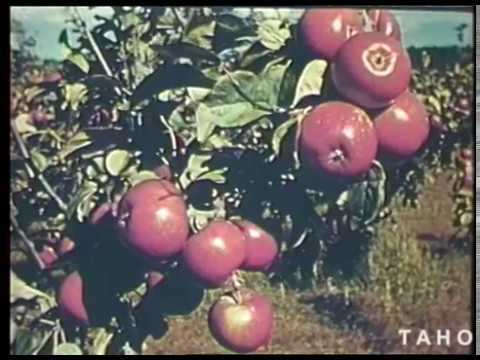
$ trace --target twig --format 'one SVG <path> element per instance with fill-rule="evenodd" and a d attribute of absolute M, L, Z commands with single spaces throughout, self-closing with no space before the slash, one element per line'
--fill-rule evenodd
<path fill-rule="evenodd" d="M 177 149 L 178 147 L 176 139 L 175 134 L 172 128 L 168 123 L 163 115 L 161 115 L 160 118 L 161 121 L 167 129 L 169 133 L 170 138 L 172 147 L 174 154 L 175 157 L 176 155 Z"/>
<path fill-rule="evenodd" d="M 51 330 L 48 334 L 46 334 L 44 338 L 43 338 L 41 343 L 38 348 L 34 351 L 33 351 L 32 355 L 37 355 L 45 346 L 48 342 L 52 335 L 54 334 L 55 330 Z"/>
<path fill-rule="evenodd" d="M 31 255 L 41 270 L 45 269 L 45 265 L 43 261 L 40 257 L 34 246 L 33 242 L 29 239 L 25 233 L 21 228 L 18 223 L 13 213 L 11 212 L 10 215 L 10 221 L 14 228 L 17 232 L 29 251 Z M 16 210 L 15 206 L 11 203 L 12 210 L 11 211 L 17 211 Z"/>
<path fill-rule="evenodd" d="M 82 17 L 77 7 L 73 7 L 75 15 L 80 22 L 82 30 L 84 34 L 87 38 L 96 56 L 100 62 L 106 74 L 110 77 L 114 77 L 111 69 L 101 51 L 91 32 L 88 29 L 85 22 Z M 115 86 L 115 91 L 117 95 L 121 96 L 121 91 Z M 127 89 L 122 89 L 128 96 L 133 94 Z"/>
<path fill-rule="evenodd" d="M 59 197 L 42 174 L 35 174 L 36 168 L 31 158 L 28 150 L 26 145 L 18 131 L 18 129 L 14 121 L 10 124 L 16 141 L 20 149 L 20 151 L 26 163 L 27 173 L 28 171 L 31 178 L 36 177 L 42 185 L 45 190 L 55 201 L 60 209 L 65 212 L 68 208 L 64 201 Z"/>

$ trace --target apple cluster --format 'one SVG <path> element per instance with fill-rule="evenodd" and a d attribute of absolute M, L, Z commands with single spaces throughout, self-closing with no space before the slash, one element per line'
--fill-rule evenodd
<path fill-rule="evenodd" d="M 317 106 L 303 121 L 300 142 L 301 155 L 313 169 L 321 171 L 329 175 L 343 177 L 355 177 L 363 174 L 368 170 L 379 153 L 391 159 L 400 160 L 413 156 L 427 140 L 430 130 L 430 122 L 424 105 L 409 88 L 411 73 L 411 62 L 408 54 L 402 45 L 402 36 L 400 27 L 392 13 L 386 10 L 359 11 L 352 9 L 323 8 L 307 10 L 301 19 L 298 28 L 299 38 L 312 57 L 329 61 L 329 79 L 334 89 L 334 98 Z"/>
<path fill-rule="evenodd" d="M 169 262 L 178 261 L 203 288 L 211 289 L 226 286 L 236 270 L 255 271 L 268 271 L 279 256 L 277 241 L 266 231 L 250 221 L 239 219 L 215 219 L 198 232 L 190 234 L 186 203 L 182 194 L 171 181 L 160 180 L 147 180 L 136 185 L 126 192 L 117 205 L 103 204 L 91 216 L 91 223 L 99 224 L 107 217 L 113 218 L 120 243 L 136 257 L 141 259 L 154 269 Z M 264 296 L 234 284 L 233 292 L 226 292 L 211 308 L 208 321 L 213 336 L 223 346 L 236 352 L 251 352 L 267 344 L 271 337 L 273 325 L 273 309 L 270 301 Z M 64 316 L 88 327 L 89 321 L 88 313 L 83 302 L 83 285 L 81 275 L 75 271 L 65 278 L 59 289 L 58 296 L 59 310 Z M 151 272 L 148 278 L 147 288 L 160 290 L 166 281 L 163 273 Z"/>

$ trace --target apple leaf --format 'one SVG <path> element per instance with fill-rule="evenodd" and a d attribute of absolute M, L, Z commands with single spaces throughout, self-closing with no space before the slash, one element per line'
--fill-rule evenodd
<path fill-rule="evenodd" d="M 83 355 L 82 351 L 79 346 L 74 343 L 63 343 L 59 345 L 58 345 L 54 351 L 53 355 Z"/>
<path fill-rule="evenodd" d="M 280 155 L 281 148 L 281 144 L 284 138 L 292 126 L 294 126 L 297 122 L 297 118 L 293 117 L 282 124 L 276 128 L 273 134 L 272 139 L 272 148 L 276 156 Z"/>
<path fill-rule="evenodd" d="M 48 158 L 39 151 L 35 149 L 32 149 L 30 153 L 32 160 L 33 163 L 36 169 L 41 173 L 49 166 L 49 163 Z"/>
<path fill-rule="evenodd" d="M 345 210 L 348 215 L 349 223 L 351 230 L 356 230 L 361 226 L 365 226 L 369 225 L 376 220 L 385 203 L 386 174 L 380 163 L 376 162 L 369 171 L 364 181 L 354 184 L 351 188 L 343 192 L 339 197 L 337 201 L 337 205 L 341 210 Z"/>
<path fill-rule="evenodd" d="M 36 127 L 32 124 L 32 118 L 30 114 L 26 113 L 22 113 L 17 116 L 14 121 L 15 121 L 15 125 L 17 129 L 20 134 L 27 133 L 33 133 L 37 131 Z"/>
<path fill-rule="evenodd" d="M 297 83 L 295 92 L 295 96 L 292 104 L 295 106 L 299 103 L 301 99 L 307 96 L 314 95 L 320 95 L 324 79 L 324 75 L 327 68 L 327 62 L 323 60 L 317 60 L 313 60 L 307 64 L 300 76 Z"/>
<path fill-rule="evenodd" d="M 116 149 L 109 152 L 105 158 L 105 167 L 108 173 L 112 176 L 119 176 L 126 168 L 130 162 L 131 156 L 129 152 L 125 150 L 120 149 Z"/>
<path fill-rule="evenodd" d="M 90 69 L 90 66 L 86 58 L 81 53 L 75 52 L 77 53 L 72 53 L 67 56 L 66 60 L 71 62 L 74 64 L 85 73 L 88 74 Z"/>
<path fill-rule="evenodd" d="M 84 130 L 76 133 L 73 137 L 72 136 L 58 154 L 59 158 L 63 160 L 67 158 L 70 155 L 79 150 L 92 144 L 93 142 L 88 134 Z"/>
<path fill-rule="evenodd" d="M 162 65 L 151 74 L 146 77 L 135 89 L 130 99 L 132 104 L 134 105 L 165 90 L 186 87 L 200 87 L 209 88 L 213 85 L 213 81 L 207 77 L 199 70 L 192 66 L 184 64 L 170 64 L 166 65 Z"/>
<path fill-rule="evenodd" d="M 273 50 L 277 50 L 284 46 L 287 40 L 291 35 L 290 30 L 284 26 L 285 22 L 281 20 L 275 19 L 271 19 L 260 22 L 257 32 L 261 43 L 268 49 Z"/>
<path fill-rule="evenodd" d="M 88 93 L 88 88 L 84 84 L 78 83 L 70 84 L 65 85 L 64 90 L 64 94 L 65 102 L 61 108 L 65 108 L 70 107 L 71 110 L 76 111 L 78 110 L 80 105 L 86 101 Z"/>
<path fill-rule="evenodd" d="M 212 120 L 212 114 L 208 108 L 204 109 L 205 105 L 200 103 L 199 108 L 202 107 L 199 111 L 197 108 L 196 116 L 196 120 L 197 124 L 196 129 L 197 133 L 196 135 L 198 143 L 204 143 L 208 139 L 215 129 L 216 125 Z"/>
<path fill-rule="evenodd" d="M 155 172 L 147 170 L 143 170 L 130 176 L 128 179 L 131 185 L 132 186 L 136 186 L 135 185 L 147 180 L 158 179 L 159 179 L 158 175 Z"/>

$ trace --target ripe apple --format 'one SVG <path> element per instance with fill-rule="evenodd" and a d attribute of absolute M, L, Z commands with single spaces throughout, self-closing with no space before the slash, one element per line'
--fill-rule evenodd
<path fill-rule="evenodd" d="M 318 106 L 303 120 L 300 141 L 301 155 L 314 170 L 321 170 L 326 173 L 333 176 L 351 177 L 360 175 L 368 171 L 377 153 L 377 138 L 373 124 L 367 114 L 361 109 L 345 102 L 333 101 L 324 103 Z"/>
<path fill-rule="evenodd" d="M 117 223 L 121 236 L 125 245 L 147 260 L 156 263 L 160 263 L 180 253 L 183 249 L 189 234 L 189 230 L 186 206 L 179 190 L 171 183 L 165 180 L 147 180 L 136 185 L 127 192 L 120 202 Z"/>
<path fill-rule="evenodd" d="M 245 259 L 246 251 L 245 237 L 241 230 L 231 222 L 223 220 L 214 220 L 188 240 L 183 253 L 183 258 L 186 266 L 201 283 L 208 287 L 217 287 L 223 284 L 232 274 L 236 270 L 241 266 Z"/>
<path fill-rule="evenodd" d="M 235 223 L 242 231 L 245 237 L 246 245 L 246 256 L 241 268 L 242 270 L 259 271 L 265 271 L 269 269 L 277 257 L 279 250 L 276 240 L 266 231 L 257 225 L 249 221 L 243 220 L 235 221 Z"/>
<path fill-rule="evenodd" d="M 393 37 L 400 42 L 402 39 L 400 26 L 395 17 L 390 11 L 386 10 L 369 10 L 367 13 L 369 17 L 372 21 L 374 30 L 378 32 L 382 33 L 388 36 L 392 36 Z"/>
<path fill-rule="evenodd" d="M 165 280 L 165 276 L 161 273 L 156 271 L 152 271 L 147 274 L 147 289 L 149 290 L 153 288 L 164 281 Z"/>
<path fill-rule="evenodd" d="M 75 244 L 70 238 L 66 237 L 65 236 L 57 245 L 57 249 L 56 247 L 57 253 L 61 256 L 62 256 L 71 251 L 75 248 Z"/>
<path fill-rule="evenodd" d="M 338 51 L 332 66 L 332 79 L 338 93 L 356 104 L 368 109 L 376 109 L 388 106 L 394 99 L 407 90 L 410 81 L 411 71 L 411 62 L 408 54 L 396 39 L 378 32 L 362 32 L 346 41 Z"/>
<path fill-rule="evenodd" d="M 271 302 L 264 296 L 248 290 L 240 290 L 235 296 L 225 295 L 215 302 L 209 312 L 209 324 L 210 330 L 213 336 L 220 344 L 226 348 L 239 353 L 246 353 L 255 351 L 262 346 L 266 346 L 271 339 L 273 328 L 273 311 Z"/>
<path fill-rule="evenodd" d="M 84 303 L 83 281 L 79 273 L 76 271 L 66 277 L 63 281 L 57 293 L 57 301 L 60 312 L 63 316 L 80 324 L 88 325 L 89 319 Z"/>
<path fill-rule="evenodd" d="M 333 59 L 339 49 L 346 40 L 362 30 L 362 18 L 359 12 L 352 9 L 336 8 L 320 8 L 318 9 L 309 9 L 305 11 L 299 23 L 299 37 L 313 56 L 329 60 Z"/>
<path fill-rule="evenodd" d="M 49 268 L 58 260 L 58 256 L 55 250 L 50 246 L 44 246 L 42 250 L 39 254 L 39 256 L 45 266 L 45 268 Z"/>
<path fill-rule="evenodd" d="M 463 188 L 465 189 L 472 190 L 474 182 L 473 175 L 473 165 L 472 160 L 466 160 L 464 164 L 464 169 Z"/>
<path fill-rule="evenodd" d="M 421 101 L 412 93 L 407 91 L 394 100 L 393 104 L 375 118 L 374 122 L 380 149 L 385 152 L 398 158 L 403 158 L 411 156 L 420 149 L 427 139 L 430 131 L 430 124 L 427 111 Z"/>
<path fill-rule="evenodd" d="M 90 217 L 90 223 L 94 225 L 100 224 L 102 222 L 106 221 L 111 214 L 112 216 L 112 204 L 109 202 L 105 202 L 95 209 L 92 213 Z"/>

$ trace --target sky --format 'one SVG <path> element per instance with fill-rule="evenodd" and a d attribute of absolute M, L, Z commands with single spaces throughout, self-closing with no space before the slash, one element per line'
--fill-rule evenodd
<path fill-rule="evenodd" d="M 472 14 L 468 14 L 452 12 L 429 12 L 393 11 L 403 31 L 403 39 L 405 46 L 445 46 L 458 44 L 455 27 L 463 23 L 467 23 L 465 42 L 472 42 L 472 33 L 473 19 Z M 43 58 L 63 59 L 64 53 L 58 41 L 59 34 L 66 26 L 65 21 L 69 15 L 69 8 L 65 7 L 11 7 L 11 15 L 22 22 L 27 32 L 35 37 L 37 43 L 36 50 L 38 55 Z M 77 7 L 89 26 L 94 26 L 93 14 L 108 15 L 112 13 L 111 7 L 99 7 L 89 10 L 85 7 Z M 281 8 L 280 13 L 291 14 L 294 19 L 301 15 L 301 10 Z M 263 9 L 268 12 L 273 10 Z"/>

